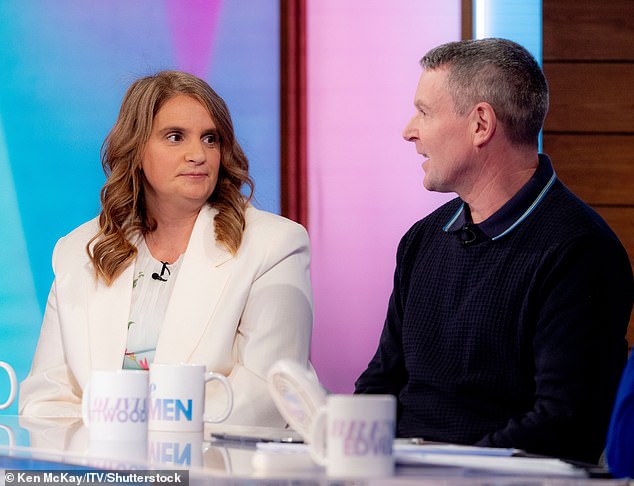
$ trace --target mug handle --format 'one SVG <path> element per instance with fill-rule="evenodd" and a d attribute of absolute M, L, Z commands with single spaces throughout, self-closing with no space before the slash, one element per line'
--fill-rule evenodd
<path fill-rule="evenodd" d="M 322 466 L 327 466 L 327 407 L 323 406 L 322 405 L 314 417 L 311 424 L 309 436 L 310 437 L 309 448 L 309 452 L 312 459 L 318 464 Z"/>
<path fill-rule="evenodd" d="M 202 418 L 204 422 L 218 423 L 224 421 L 229 415 L 233 407 L 233 393 L 230 385 L 226 377 L 220 374 L 212 372 L 207 372 L 205 375 L 205 383 L 214 380 L 220 381 L 225 389 L 227 396 L 227 404 L 225 409 L 221 415 L 217 417 L 210 417 L 206 415 Z"/>
<path fill-rule="evenodd" d="M 82 417 L 84 425 L 88 428 L 90 427 L 90 411 L 89 407 L 90 401 L 90 381 L 88 381 L 83 391 L 82 398 Z"/>
<path fill-rule="evenodd" d="M 11 427 L 3 424 L 0 424 L 0 430 L 4 430 L 7 434 L 9 447 L 11 448 L 15 447 L 15 435 Z"/>
<path fill-rule="evenodd" d="M 4 362 L 0 362 L 0 367 L 4 369 L 7 373 L 9 378 L 10 384 L 10 391 L 9 395 L 7 399 L 4 403 L 0 404 L 0 410 L 6 409 L 12 404 L 15 399 L 17 392 L 18 384 L 16 375 L 14 369 L 8 363 Z"/>

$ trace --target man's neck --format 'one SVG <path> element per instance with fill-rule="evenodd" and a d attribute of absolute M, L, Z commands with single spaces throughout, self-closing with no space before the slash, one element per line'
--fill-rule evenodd
<path fill-rule="evenodd" d="M 513 197 L 532 177 L 538 165 L 538 157 L 535 149 L 529 150 L 515 150 L 497 154 L 482 161 L 482 169 L 477 178 L 468 190 L 458 195 L 468 204 L 473 222 L 477 224 L 487 219 L 497 211 Z"/>

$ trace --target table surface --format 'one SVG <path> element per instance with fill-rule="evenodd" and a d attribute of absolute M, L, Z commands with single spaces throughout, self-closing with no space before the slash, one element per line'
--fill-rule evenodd
<path fill-rule="evenodd" d="M 142 470 L 189 469 L 190 484 L 206 484 L 211 481 L 238 484 L 269 483 L 278 481 L 298 483 L 342 483 L 326 476 L 324 469 L 316 465 L 301 446 L 292 450 L 280 451 L 258 448 L 255 441 L 216 440 L 211 433 L 233 431 L 237 428 L 206 425 L 204 433 L 149 432 L 147 442 L 133 443 L 123 441 L 91 442 L 87 429 L 79 418 L 29 418 L 10 415 L 0 415 L 0 469 L 32 470 L 85 468 L 116 471 Z M 481 485 L 542 485 L 555 486 L 578 485 L 628 485 L 628 481 L 603 478 L 553 476 L 539 473 L 532 475 L 495 472 L 475 468 L 425 465 L 397 465 L 394 476 L 355 481 L 354 484 L 406 484 Z M 4 483 L 4 477 L 0 477 L 0 485 Z"/>

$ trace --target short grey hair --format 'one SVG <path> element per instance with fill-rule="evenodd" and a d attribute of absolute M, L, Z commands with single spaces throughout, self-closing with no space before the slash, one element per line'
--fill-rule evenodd
<path fill-rule="evenodd" d="M 463 115 L 469 112 L 478 102 L 486 102 L 490 104 L 501 122 L 510 141 L 519 145 L 532 145 L 537 146 L 539 133 L 543 125 L 549 102 L 547 82 L 542 70 L 533 56 L 522 46 L 510 40 L 498 38 L 467 40 L 446 43 L 430 50 L 419 62 L 425 70 L 448 69 L 448 90 L 453 100 L 456 112 Z"/>

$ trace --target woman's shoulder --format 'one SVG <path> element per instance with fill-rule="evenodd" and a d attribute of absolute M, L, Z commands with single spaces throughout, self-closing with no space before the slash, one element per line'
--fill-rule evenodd
<path fill-rule="evenodd" d="M 252 206 L 248 206 L 246 213 L 246 223 L 245 232 L 271 233 L 306 234 L 306 230 L 301 224 L 279 215 L 266 211 L 258 209 Z"/>
<path fill-rule="evenodd" d="M 96 235 L 99 229 L 99 225 L 98 216 L 77 227 L 64 236 L 59 239 L 55 247 L 55 254 L 60 255 L 71 254 L 75 255 L 79 253 L 85 254 L 86 250 L 86 246 L 91 239 Z"/>
<path fill-rule="evenodd" d="M 308 246 L 309 238 L 306 229 L 298 223 L 279 215 L 249 206 L 246 212 L 246 221 L 245 230 L 243 236 L 243 243 L 250 244 L 255 242 L 258 246 L 271 247 L 301 247 Z"/>

